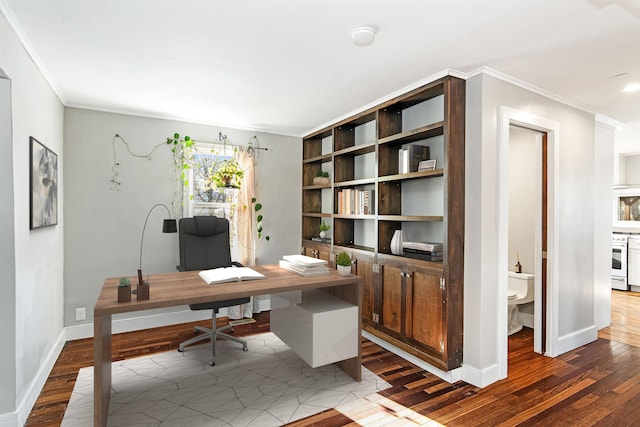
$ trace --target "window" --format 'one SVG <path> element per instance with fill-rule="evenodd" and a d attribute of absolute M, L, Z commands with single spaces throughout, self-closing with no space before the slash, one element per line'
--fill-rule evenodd
<path fill-rule="evenodd" d="M 233 156 L 233 149 L 224 146 L 208 144 L 199 144 L 194 154 L 193 165 L 190 171 L 188 190 L 188 196 L 185 202 L 187 216 L 214 216 L 227 218 L 230 223 L 230 229 L 232 253 L 233 260 L 237 243 L 235 209 L 237 205 L 239 189 L 229 188 L 216 189 L 211 186 L 210 176 L 224 160 L 230 160 Z"/>

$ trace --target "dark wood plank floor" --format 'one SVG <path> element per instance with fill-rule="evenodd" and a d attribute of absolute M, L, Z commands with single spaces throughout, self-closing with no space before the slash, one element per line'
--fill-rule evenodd
<path fill-rule="evenodd" d="M 509 377 L 482 389 L 461 382 L 449 384 L 363 338 L 363 365 L 391 384 L 391 388 L 367 399 L 360 399 L 341 413 L 333 409 L 291 424 L 291 426 L 407 426 L 411 425 L 480 426 L 640 426 L 640 342 L 633 337 L 640 336 L 640 329 L 626 332 L 632 337 L 626 344 L 623 330 L 640 324 L 640 294 L 614 292 L 612 326 L 603 330 L 597 341 L 552 359 L 533 353 L 533 333 L 528 328 L 509 338 Z M 92 365 L 92 339 L 67 342 L 27 421 L 26 426 L 60 426 L 79 368 Z M 178 343 L 193 335 L 190 323 L 143 331 L 113 335 L 113 359 L 118 360 L 177 348 Z M 257 323 L 235 327 L 237 335 L 245 335 L 269 331 L 269 313 L 256 314 Z"/>

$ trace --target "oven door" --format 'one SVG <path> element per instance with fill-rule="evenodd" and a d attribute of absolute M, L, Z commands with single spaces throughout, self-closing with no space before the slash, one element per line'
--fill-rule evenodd
<path fill-rule="evenodd" d="M 625 283 L 624 287 L 626 290 L 627 274 L 627 246 L 626 242 L 622 243 L 618 242 L 613 242 L 612 247 L 612 278 L 622 279 Z"/>

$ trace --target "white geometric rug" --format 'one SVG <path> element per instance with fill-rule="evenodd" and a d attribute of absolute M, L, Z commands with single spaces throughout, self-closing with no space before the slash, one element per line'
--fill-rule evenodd
<path fill-rule="evenodd" d="M 362 366 L 362 380 L 359 384 L 334 365 L 312 369 L 271 332 L 247 337 L 249 352 L 243 352 L 239 344 L 227 341 L 217 341 L 218 356 L 216 366 L 209 366 L 210 348 L 207 344 L 187 348 L 183 353 L 172 351 L 112 363 L 112 391 L 109 409 L 108 427 L 129 426 L 209 426 L 260 427 L 278 426 L 349 403 L 391 386 Z M 71 398 L 62 423 L 63 427 L 93 425 L 93 367 L 80 369 Z"/>

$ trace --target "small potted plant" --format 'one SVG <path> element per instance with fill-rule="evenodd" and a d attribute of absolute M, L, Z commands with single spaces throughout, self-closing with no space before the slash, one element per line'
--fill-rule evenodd
<path fill-rule="evenodd" d="M 345 251 L 340 251 L 336 256 L 336 262 L 338 273 L 343 276 L 347 276 L 351 274 L 351 270 L 352 260 L 351 256 Z"/>
<path fill-rule="evenodd" d="M 315 176 L 313 180 L 313 184 L 316 185 L 325 185 L 330 183 L 329 174 L 328 172 L 320 170 L 316 171 Z"/>
<path fill-rule="evenodd" d="M 232 159 L 223 161 L 212 175 L 211 174 L 212 186 L 215 188 L 229 187 L 240 188 L 242 179 L 244 174 L 235 160 Z"/>
<path fill-rule="evenodd" d="M 118 303 L 125 302 L 131 302 L 131 284 L 130 279 L 126 277 L 122 277 L 119 281 L 118 288 L 118 298 L 117 296 Z"/>
<path fill-rule="evenodd" d="M 320 230 L 319 237 L 323 239 L 327 238 L 327 231 L 329 231 L 331 225 L 325 224 L 324 220 L 322 220 L 319 227 Z"/>

